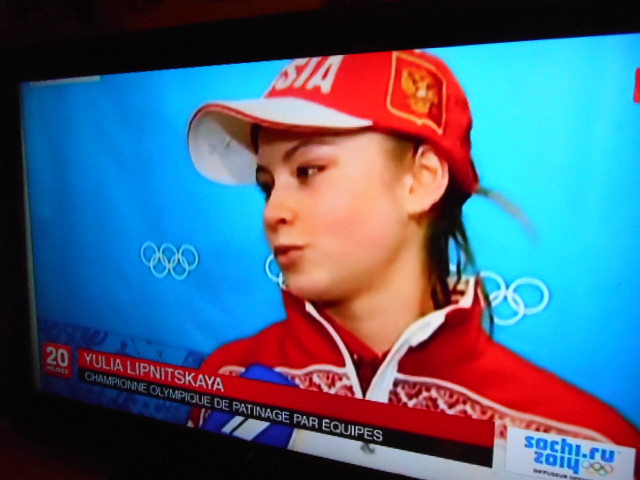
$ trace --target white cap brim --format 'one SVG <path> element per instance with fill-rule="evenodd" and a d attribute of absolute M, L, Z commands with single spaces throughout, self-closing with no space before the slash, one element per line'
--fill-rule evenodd
<path fill-rule="evenodd" d="M 251 140 L 251 125 L 256 124 L 272 128 L 298 130 L 347 130 L 371 127 L 373 121 L 352 116 L 312 102 L 296 98 L 268 98 L 259 100 L 218 102 L 205 105 L 198 110 L 191 121 L 188 133 L 189 150 L 196 169 L 208 179 L 225 184 L 249 184 L 255 182 L 256 157 Z"/>

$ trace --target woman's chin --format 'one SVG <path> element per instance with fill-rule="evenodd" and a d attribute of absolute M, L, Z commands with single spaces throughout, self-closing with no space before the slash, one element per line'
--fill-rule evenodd
<path fill-rule="evenodd" d="M 325 282 L 322 282 L 317 279 L 310 278 L 310 276 L 292 275 L 286 277 L 286 287 L 289 292 L 298 297 L 311 302 L 324 302 L 331 301 L 334 294 Z"/>

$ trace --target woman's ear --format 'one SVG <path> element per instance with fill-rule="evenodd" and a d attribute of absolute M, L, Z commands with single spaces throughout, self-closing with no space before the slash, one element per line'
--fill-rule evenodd
<path fill-rule="evenodd" d="M 410 215 L 421 215 L 427 212 L 444 194 L 449 182 L 449 174 L 447 162 L 443 160 L 427 145 L 422 144 L 413 152 L 413 165 L 410 173 L 409 182 L 409 188 L 407 191 L 407 208 Z"/>

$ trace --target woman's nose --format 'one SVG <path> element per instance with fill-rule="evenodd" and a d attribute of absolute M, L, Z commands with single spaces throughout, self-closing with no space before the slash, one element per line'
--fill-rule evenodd
<path fill-rule="evenodd" d="M 295 200 L 292 192 L 284 186 L 274 186 L 265 207 L 264 214 L 264 221 L 266 229 L 272 231 L 283 225 L 290 224 L 295 218 Z"/>

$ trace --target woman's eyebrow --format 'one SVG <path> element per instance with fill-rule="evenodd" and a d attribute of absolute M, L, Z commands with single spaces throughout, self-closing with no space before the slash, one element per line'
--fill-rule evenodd
<path fill-rule="evenodd" d="M 331 138 L 316 136 L 318 137 L 313 137 L 305 138 L 296 142 L 294 145 L 289 148 L 283 153 L 282 158 L 283 162 L 286 163 L 290 162 L 293 157 L 302 149 L 314 146 L 331 145 Z M 258 163 L 256 170 L 260 169 L 260 171 L 269 171 L 268 167 L 264 164 Z"/>
<path fill-rule="evenodd" d="M 319 145 L 326 145 L 331 143 L 324 137 L 314 137 L 301 140 L 291 147 L 285 151 L 283 155 L 283 159 L 286 163 L 301 150 L 308 147 Z"/>

